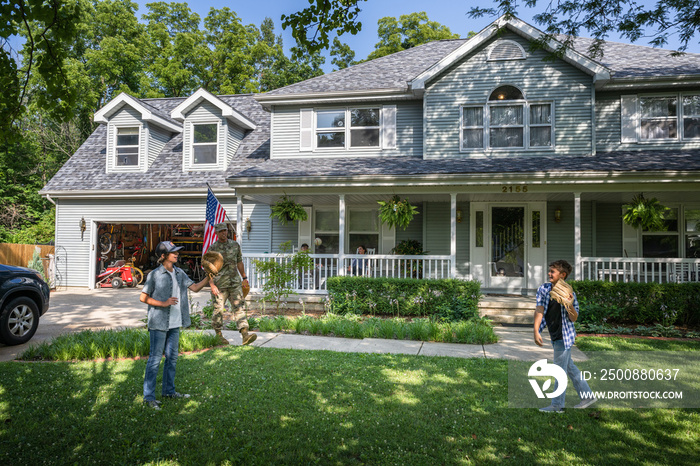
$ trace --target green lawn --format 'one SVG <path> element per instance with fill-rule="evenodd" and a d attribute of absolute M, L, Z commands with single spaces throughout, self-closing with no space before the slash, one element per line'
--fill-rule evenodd
<path fill-rule="evenodd" d="M 634 410 L 630 409 L 569 410 L 563 415 L 544 414 L 532 409 L 507 409 L 507 362 L 498 360 L 444 358 L 241 347 L 230 347 L 182 356 L 178 363 L 177 390 L 194 394 L 190 400 L 165 401 L 161 412 L 142 407 L 141 390 L 146 360 L 69 363 L 0 363 L 0 464 L 229 464 L 464 464 L 468 463 L 559 464 L 641 463 L 646 464 L 696 464 L 700 454 L 700 411 L 685 409 Z"/>

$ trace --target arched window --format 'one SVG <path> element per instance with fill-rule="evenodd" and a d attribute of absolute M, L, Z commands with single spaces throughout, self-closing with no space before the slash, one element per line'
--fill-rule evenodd
<path fill-rule="evenodd" d="M 521 45 L 514 41 L 510 40 L 500 40 L 494 44 L 490 51 L 488 58 L 489 61 L 519 60 L 525 59 L 526 57 L 525 51 Z"/>
<path fill-rule="evenodd" d="M 508 149 L 515 148 L 532 149 L 553 148 L 553 119 L 551 102 L 528 102 L 519 88 L 511 85 L 502 85 L 492 91 L 485 105 L 462 107 L 462 135 L 461 148 L 466 151 L 477 149 Z"/>

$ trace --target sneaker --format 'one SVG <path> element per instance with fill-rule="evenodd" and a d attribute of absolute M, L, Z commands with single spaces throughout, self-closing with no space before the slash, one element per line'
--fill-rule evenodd
<path fill-rule="evenodd" d="M 165 398 L 178 398 L 176 399 L 185 398 L 189 398 L 192 396 L 189 394 L 183 394 L 176 392 L 175 392 L 171 394 L 166 394 L 162 396 Z"/>
<path fill-rule="evenodd" d="M 597 398 L 591 398 L 583 400 L 578 404 L 573 407 L 579 409 L 583 409 L 588 407 L 598 401 Z"/>
<path fill-rule="evenodd" d="M 544 407 L 539 409 L 540 412 L 556 413 L 560 414 L 564 412 L 563 408 L 556 407 L 549 405 L 551 406 Z"/>
<path fill-rule="evenodd" d="M 150 401 L 145 401 L 143 402 L 144 406 L 147 406 L 155 410 L 161 410 L 160 404 L 162 403 L 156 400 L 148 400 Z"/>

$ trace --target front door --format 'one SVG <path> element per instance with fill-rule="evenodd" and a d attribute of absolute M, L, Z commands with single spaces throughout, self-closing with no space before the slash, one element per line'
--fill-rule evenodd
<path fill-rule="evenodd" d="M 526 289 L 535 288 L 544 281 L 546 268 L 545 239 L 545 203 L 536 202 L 524 204 L 486 203 L 472 203 L 471 209 L 472 215 L 471 243 L 472 273 L 473 278 L 481 281 L 486 288 L 507 292 L 519 293 Z"/>

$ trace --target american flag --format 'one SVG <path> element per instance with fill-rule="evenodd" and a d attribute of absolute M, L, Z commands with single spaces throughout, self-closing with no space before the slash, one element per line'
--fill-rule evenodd
<path fill-rule="evenodd" d="M 216 224 L 224 222 L 226 217 L 226 211 L 221 205 L 216 197 L 210 189 L 208 189 L 206 208 L 206 216 L 203 247 L 203 254 L 206 253 L 212 243 L 217 240 L 217 237 L 215 229 Z"/>

